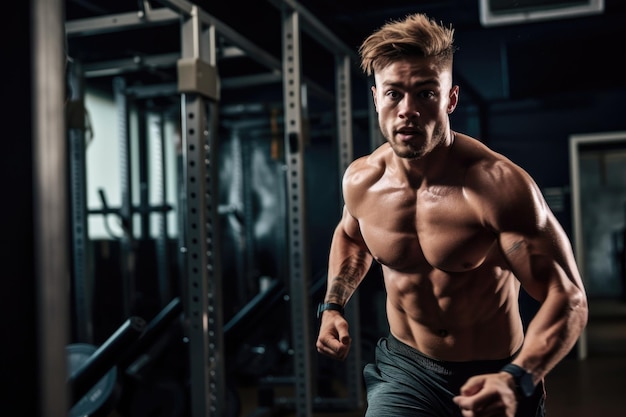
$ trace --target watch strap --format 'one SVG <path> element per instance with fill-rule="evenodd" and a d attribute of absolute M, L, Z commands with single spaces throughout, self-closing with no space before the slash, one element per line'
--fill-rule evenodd
<path fill-rule="evenodd" d="M 327 310 L 332 310 L 339 311 L 342 316 L 344 315 L 344 308 L 341 304 L 335 303 L 321 303 L 318 305 L 317 312 L 317 318 L 320 319 L 322 315 L 323 312 Z"/>
<path fill-rule="evenodd" d="M 528 372 L 523 368 L 519 366 L 512 363 L 509 363 L 503 367 L 500 371 L 502 372 L 506 372 L 512 375 L 515 382 L 517 392 L 518 396 L 524 398 L 528 398 L 533 394 L 535 387 L 533 380 L 532 374 Z"/>

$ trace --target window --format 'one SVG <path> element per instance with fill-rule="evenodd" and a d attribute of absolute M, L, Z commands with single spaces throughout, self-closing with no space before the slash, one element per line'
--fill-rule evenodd
<path fill-rule="evenodd" d="M 542 20 L 559 19 L 587 15 L 598 14 L 604 12 L 604 0 L 489 0 L 479 0 L 480 19 L 483 26 L 491 26 L 522 23 Z"/>

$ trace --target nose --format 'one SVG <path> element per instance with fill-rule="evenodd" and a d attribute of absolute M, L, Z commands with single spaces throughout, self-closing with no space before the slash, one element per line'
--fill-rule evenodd
<path fill-rule="evenodd" d="M 410 94 L 406 94 L 403 98 L 399 105 L 399 117 L 401 118 L 412 119 L 416 118 L 420 116 L 416 103 L 416 101 L 412 98 Z"/>

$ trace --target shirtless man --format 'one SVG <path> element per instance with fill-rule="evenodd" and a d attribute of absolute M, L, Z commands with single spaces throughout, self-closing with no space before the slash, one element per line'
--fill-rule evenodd
<path fill-rule="evenodd" d="M 327 291 L 318 311 L 322 321 L 316 345 L 318 352 L 343 361 L 348 356 L 351 340 L 343 309 L 375 259 L 382 267 L 386 292 L 386 312 L 391 333 L 377 343 L 375 361 L 364 368 L 369 417 L 404 416 L 465 416 L 535 417 L 544 415 L 544 377 L 573 348 L 587 321 L 587 299 L 567 236 L 547 205 L 537 185 L 524 170 L 475 139 L 450 129 L 449 115 L 458 104 L 459 87 L 452 84 L 453 28 L 440 25 L 419 13 L 382 26 L 362 43 L 360 51 L 364 73 L 374 75 L 373 98 L 385 143 L 369 155 L 352 162 L 342 179 L 345 207 L 330 247 Z M 520 285 L 541 305 L 524 334 L 518 303 Z"/>

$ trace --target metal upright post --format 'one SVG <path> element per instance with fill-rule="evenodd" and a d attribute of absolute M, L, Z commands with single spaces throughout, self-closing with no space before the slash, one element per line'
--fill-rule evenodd
<path fill-rule="evenodd" d="M 368 118 L 369 126 L 370 150 L 374 150 L 384 143 L 385 141 L 380 130 L 378 120 L 377 114 L 374 103 L 371 98 L 368 102 Z"/>
<path fill-rule="evenodd" d="M 217 102 L 219 94 L 215 47 L 215 28 L 211 25 L 203 31 L 199 8 L 192 6 L 189 14 L 185 14 L 181 28 L 182 51 L 178 66 L 178 88 L 182 95 L 182 128 L 184 181 L 186 206 L 184 210 L 187 293 L 186 313 L 188 320 L 190 367 L 191 413 L 192 417 L 225 416 L 226 400 L 223 342 L 223 310 L 222 303 L 218 205 L 217 140 Z"/>
<path fill-rule="evenodd" d="M 351 99 L 351 61 L 348 55 L 337 54 L 336 59 L 335 83 L 336 87 L 336 103 L 339 157 L 339 167 L 340 179 L 343 174 L 353 159 L 353 123 Z M 349 403 L 356 408 L 363 406 L 363 393 L 361 367 L 361 341 L 359 295 L 358 290 L 352 296 L 346 310 L 346 317 L 350 324 L 353 350 L 346 360 L 346 378 Z"/>
<path fill-rule="evenodd" d="M 75 61 L 68 64 L 69 68 L 67 79 L 69 85 L 68 97 L 66 101 L 66 115 L 69 155 L 70 201 L 71 214 L 72 260 L 73 296 L 75 312 L 74 318 L 75 327 L 74 342 L 93 343 L 92 303 L 93 295 L 93 272 L 91 266 L 91 254 L 89 242 L 87 215 L 86 164 L 86 148 L 89 140 L 87 131 L 84 89 L 84 77 L 81 62 Z"/>
<path fill-rule="evenodd" d="M 30 386 L 35 386 L 38 392 L 27 401 L 38 403 L 37 416 L 65 416 L 67 412 L 67 391 L 65 387 L 65 347 L 68 341 L 68 327 L 69 251 L 67 189 L 67 145 L 63 103 L 65 94 L 63 70 L 65 56 L 63 48 L 63 6 L 60 0 L 36 0 L 31 3 L 31 65 L 32 83 L 30 87 L 32 106 L 32 184 L 33 230 L 24 224 L 24 229 L 34 232 L 34 265 L 21 265 L 25 269 L 21 272 L 22 284 L 26 286 L 30 268 L 34 271 L 36 293 L 34 303 L 29 301 L 21 302 L 36 310 L 35 316 L 36 328 L 18 342 L 25 352 L 31 352 L 28 344 L 36 342 L 36 356 L 31 359 L 36 368 Z M 20 386 L 3 367 L 3 375 L 7 383 L 9 396 L 20 398 L 23 393 Z M 3 401 L 3 412 L 11 414 L 11 401 Z M 14 316 L 4 320 L 20 322 L 21 316 L 13 311 Z M 5 343 L 12 343 L 13 332 L 5 335 Z M 30 363 L 21 363 L 25 373 L 29 372 Z M 18 362 L 22 359 L 28 362 L 27 357 L 18 356 L 10 359 Z M 8 282 L 8 291 L 17 290 Z M 10 296 L 19 296 L 20 292 L 13 291 Z M 25 313 L 27 320 L 31 313 Z"/>
<path fill-rule="evenodd" d="M 165 116 L 162 112 L 149 119 L 149 148 L 151 157 L 148 159 L 152 162 L 150 169 L 150 176 L 154 185 L 154 199 L 157 206 L 161 207 L 161 211 L 157 212 L 157 230 L 156 245 L 159 298 L 160 307 L 164 307 L 171 300 L 170 275 L 170 255 L 168 231 L 168 209 L 167 192 L 166 169 L 166 157 Z"/>
<path fill-rule="evenodd" d="M 251 211 L 251 207 L 247 207 L 244 199 L 246 195 L 244 187 L 246 180 L 244 179 L 243 146 L 239 128 L 234 127 L 231 134 L 232 158 L 229 164 L 231 171 L 231 175 L 232 180 L 230 185 L 231 193 L 236 193 L 235 205 L 229 209 L 236 211 L 242 211 L 243 217 L 243 222 L 239 225 L 238 236 L 235 238 L 238 245 L 234 255 L 237 268 L 236 279 L 238 283 L 236 303 L 244 304 L 248 297 L 248 278 L 249 264 L 247 261 L 250 255 L 251 249 L 248 245 L 248 240 L 244 238 L 252 224 L 248 222 L 249 218 L 245 215 L 246 211 Z"/>
<path fill-rule="evenodd" d="M 124 296 L 123 303 L 125 316 L 132 316 L 135 299 L 135 252 L 133 230 L 133 216 L 131 158 L 131 152 L 129 128 L 129 121 L 128 98 L 126 94 L 126 84 L 124 78 L 116 77 L 113 81 L 116 108 L 118 113 L 118 136 L 120 164 L 120 182 L 121 202 L 119 213 L 122 222 L 123 234 L 120 240 L 121 273 Z"/>
<path fill-rule="evenodd" d="M 138 192 L 139 202 L 138 206 L 139 218 L 139 238 L 143 243 L 151 238 L 150 215 L 151 217 L 151 205 L 149 199 L 150 188 L 149 173 L 149 157 L 148 153 L 149 147 L 148 142 L 149 138 L 148 119 L 148 113 L 145 102 L 137 103 L 135 114 L 137 118 L 137 172 L 139 189 Z"/>
<path fill-rule="evenodd" d="M 283 86 L 285 121 L 285 141 L 287 173 L 288 228 L 289 254 L 289 293 L 291 304 L 292 335 L 294 350 L 295 390 L 295 404 L 297 416 L 312 416 L 312 404 L 311 351 L 309 286 L 310 282 L 309 255 L 307 245 L 306 210 L 304 171 L 304 133 L 302 117 L 302 92 L 299 18 L 297 12 L 284 7 L 282 16 L 283 22 L 282 28 L 283 45 L 282 49 L 283 71 Z"/>

